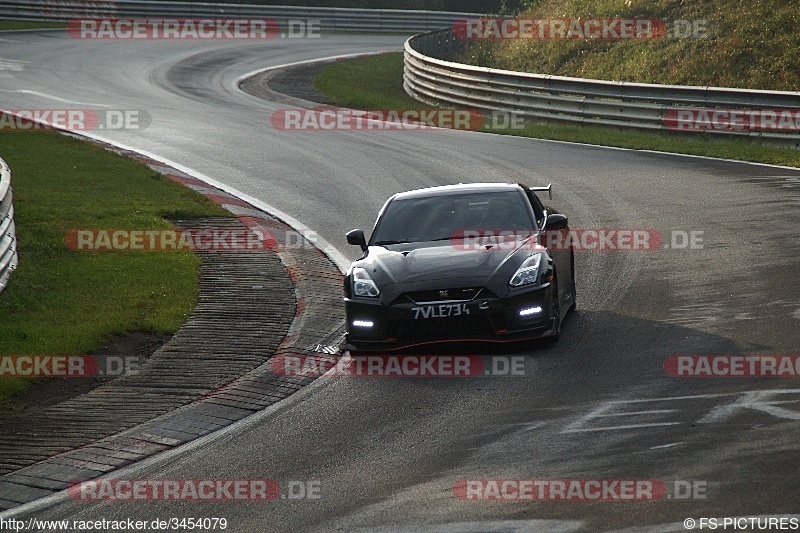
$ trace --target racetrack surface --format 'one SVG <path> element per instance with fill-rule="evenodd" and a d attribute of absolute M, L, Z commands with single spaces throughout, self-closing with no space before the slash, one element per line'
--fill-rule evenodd
<path fill-rule="evenodd" d="M 521 530 L 601 530 L 674 524 L 661 530 L 682 530 L 685 517 L 791 514 L 800 508 L 796 464 L 800 454 L 800 382 L 796 379 L 672 378 L 662 369 L 666 357 L 679 354 L 797 354 L 800 347 L 800 241 L 800 172 L 787 169 L 456 131 L 277 131 L 270 125 L 271 112 L 286 107 L 239 92 L 235 80 L 254 70 L 308 59 L 399 48 L 401 37 L 335 35 L 316 40 L 273 41 L 265 44 L 233 42 L 84 42 L 50 32 L 5 34 L 0 42 L 0 72 L 0 107 L 5 109 L 54 108 L 133 109 L 148 112 L 153 122 L 141 131 L 94 131 L 99 137 L 167 158 L 266 203 L 299 220 L 352 259 L 358 251 L 344 242 L 344 232 L 357 226 L 369 230 L 381 205 L 393 192 L 438 184 L 474 181 L 519 181 L 534 185 L 554 184 L 554 205 L 569 216 L 573 228 L 656 228 L 670 241 L 671 231 L 703 231 L 703 248 L 576 253 L 578 312 L 568 319 L 557 344 L 533 343 L 526 355 L 525 376 L 466 379 L 322 378 L 239 430 L 166 461 L 145 463 L 134 475 L 147 478 L 270 478 L 280 482 L 320 480 L 321 499 L 265 502 L 63 502 L 27 516 L 79 519 L 225 516 L 232 531 L 363 529 L 397 527 L 456 531 Z M 707 483 L 707 498 L 690 501 L 628 502 L 507 502 L 461 501 L 452 494 L 457 479 L 606 478 L 684 480 Z"/>

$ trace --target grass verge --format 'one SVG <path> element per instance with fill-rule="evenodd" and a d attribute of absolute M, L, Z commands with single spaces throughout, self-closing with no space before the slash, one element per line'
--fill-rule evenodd
<path fill-rule="evenodd" d="M 66 29 L 67 24 L 59 22 L 33 21 L 2 20 L 1 20 L 0 21 L 0 30 L 17 30 L 40 29 L 44 29 L 59 28 Z"/>
<path fill-rule="evenodd" d="M 800 71 L 797 67 L 797 52 L 800 47 L 800 11 L 795 3 L 784 0 L 724 0 L 702 1 L 662 0 L 536 0 L 523 2 L 520 17 L 541 20 L 566 18 L 571 19 L 646 18 L 660 20 L 669 34 L 655 39 L 624 39 L 614 40 L 573 38 L 561 39 L 496 39 L 472 41 L 462 57 L 462 62 L 509 70 L 588 78 L 662 84 L 691 85 L 796 91 L 800 83 Z M 686 24 L 675 24 L 678 20 L 691 21 L 689 31 Z M 582 31 L 568 33 L 573 37 L 581 37 Z"/>
<path fill-rule="evenodd" d="M 626 148 L 706 156 L 791 166 L 800 166 L 800 151 L 784 147 L 756 144 L 746 139 L 720 139 L 705 135 L 690 136 L 685 134 L 633 131 L 621 128 L 552 124 L 529 124 L 523 129 L 492 129 L 485 126 L 482 131 L 535 138 L 557 140 Z M 367 110 L 392 109 L 433 109 L 417 101 L 406 94 L 402 87 L 403 53 L 391 53 L 340 61 L 326 67 L 314 80 L 314 87 L 329 98 L 331 104 Z"/>
<path fill-rule="evenodd" d="M 98 348 L 115 335 L 135 331 L 170 333 L 177 331 L 193 309 L 197 298 L 199 258 L 190 252 L 82 252 L 68 250 L 64 242 L 66 231 L 73 229 L 167 229 L 172 227 L 167 218 L 225 216 L 230 214 L 197 193 L 167 179 L 142 164 L 85 142 L 49 131 L 0 131 L 0 155 L 11 168 L 20 263 L 7 288 L 0 296 L 0 355 L 84 355 Z M 0 376 L 0 409 L 9 407 L 11 397 L 29 386 L 31 379 Z"/>

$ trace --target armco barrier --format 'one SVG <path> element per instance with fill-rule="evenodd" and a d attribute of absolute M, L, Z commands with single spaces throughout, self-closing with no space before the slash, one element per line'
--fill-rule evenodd
<path fill-rule="evenodd" d="M 667 111 L 694 108 L 714 108 L 752 110 L 790 110 L 800 113 L 800 92 L 763 91 L 729 88 L 678 86 L 596 80 L 516 72 L 468 65 L 451 61 L 466 43 L 456 37 L 452 28 L 415 35 L 405 43 L 404 87 L 407 93 L 418 100 L 434 105 L 457 106 L 516 114 L 537 120 L 612 126 L 645 130 L 666 130 L 665 118 Z M 796 129 L 783 131 L 713 130 L 709 134 L 741 136 L 800 147 L 800 135 Z"/>
<path fill-rule="evenodd" d="M 56 0 L 0 0 L 0 18 L 23 20 L 67 21 L 79 18 L 256 18 L 271 18 L 284 25 L 289 20 L 310 20 L 319 21 L 321 31 L 336 31 L 400 33 L 415 33 L 452 26 L 456 20 L 476 15 L 466 13 L 434 11 L 334 8 L 203 3 L 196 2 L 124 1 Z"/>
<path fill-rule="evenodd" d="M 15 227 L 13 217 L 14 212 L 12 200 L 11 177 L 10 169 L 4 161 L 0 158 L 0 291 L 4 290 L 7 285 L 11 272 L 17 265 L 18 260 L 15 231 Z"/>

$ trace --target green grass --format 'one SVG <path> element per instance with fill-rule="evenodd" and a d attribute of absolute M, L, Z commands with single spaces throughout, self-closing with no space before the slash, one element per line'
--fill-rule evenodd
<path fill-rule="evenodd" d="M 408 95 L 404 90 L 402 85 L 403 53 L 388 53 L 368 57 L 337 61 L 326 68 L 317 75 L 313 82 L 315 89 L 330 98 L 330 103 L 360 109 L 419 109 L 421 104 Z"/>
<path fill-rule="evenodd" d="M 511 70 L 554 75 L 650 83 L 765 89 L 796 91 L 800 85 L 797 55 L 800 48 L 800 13 L 795 2 L 783 0 L 724 0 L 702 1 L 654 0 L 536 0 L 525 2 L 529 6 L 519 17 L 542 19 L 565 18 L 647 17 L 670 22 L 677 20 L 707 20 L 709 32 L 707 38 L 669 38 L 641 41 L 531 40 L 477 41 L 462 58 L 463 62 Z"/>
<path fill-rule="evenodd" d="M 706 135 L 690 135 L 665 132 L 661 133 L 632 131 L 619 128 L 554 124 L 531 124 L 520 130 L 500 130 L 482 129 L 489 132 L 627 148 L 655 150 L 685 154 L 700 155 L 800 167 L 800 151 L 776 146 L 754 144 L 748 140 L 712 138 Z M 391 109 L 432 109 L 414 100 L 404 92 L 402 85 L 403 53 L 391 53 L 336 62 L 323 70 L 315 79 L 314 85 L 317 90 L 330 98 L 330 103 L 342 106 L 368 110 Z"/>
<path fill-rule="evenodd" d="M 54 22 L 34 21 L 0 20 L 0 30 L 17 30 L 38 29 L 61 28 L 66 29 L 66 23 Z"/>
<path fill-rule="evenodd" d="M 71 229 L 157 229 L 173 227 L 165 218 L 217 216 L 231 216 L 228 212 L 196 193 L 161 176 L 142 164 L 90 144 L 52 132 L 36 131 L 0 131 L 0 155 L 12 169 L 15 214 L 20 262 L 0 300 L 0 355 L 42 355 L 85 354 L 101 346 L 114 335 L 132 331 L 175 332 L 193 310 L 197 298 L 199 258 L 190 252 L 92 252 L 67 250 L 63 237 Z M 0 378 L 0 406 L 8 406 L 9 398 L 30 384 L 28 379 Z"/>

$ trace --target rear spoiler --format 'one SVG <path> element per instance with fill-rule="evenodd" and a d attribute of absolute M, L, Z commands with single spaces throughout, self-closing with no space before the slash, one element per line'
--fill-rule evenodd
<path fill-rule="evenodd" d="M 552 183 L 549 183 L 547 186 L 543 187 L 529 187 L 529 190 L 536 192 L 545 192 L 545 190 L 548 194 L 550 199 L 552 199 Z"/>

